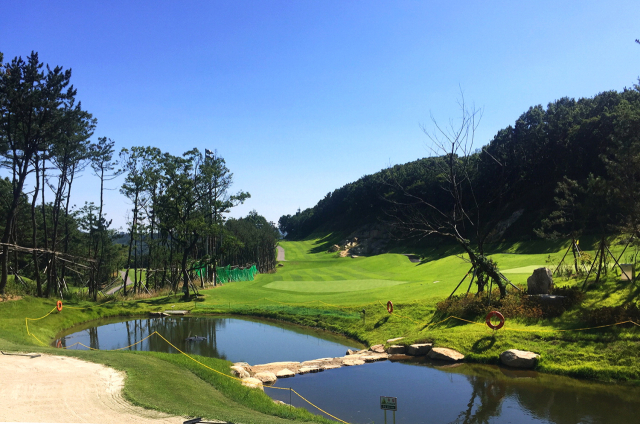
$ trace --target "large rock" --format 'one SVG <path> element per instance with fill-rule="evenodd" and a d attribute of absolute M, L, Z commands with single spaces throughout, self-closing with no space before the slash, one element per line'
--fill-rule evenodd
<path fill-rule="evenodd" d="M 387 348 L 387 353 L 390 355 L 400 354 L 404 354 L 406 350 L 406 347 L 401 345 L 392 345 Z"/>
<path fill-rule="evenodd" d="M 276 373 L 276 377 L 279 378 L 285 378 L 294 377 L 295 375 L 296 374 L 292 371 L 288 369 L 282 369 Z"/>
<path fill-rule="evenodd" d="M 340 246 L 335 244 L 331 246 L 328 251 L 332 253 L 337 252 L 340 250 Z"/>
<path fill-rule="evenodd" d="M 432 343 L 425 343 L 423 344 L 413 344 L 408 347 L 407 350 L 406 354 L 408 355 L 415 356 L 423 356 L 427 354 L 432 348 Z"/>
<path fill-rule="evenodd" d="M 246 378 L 242 379 L 242 385 L 251 388 L 256 388 L 260 389 L 264 391 L 263 384 L 259 379 L 255 378 Z"/>
<path fill-rule="evenodd" d="M 516 368 L 532 368 L 536 365 L 539 355 L 533 352 L 525 351 L 515 349 L 511 349 L 501 353 L 500 358 L 501 362 L 505 365 Z"/>
<path fill-rule="evenodd" d="M 369 350 L 373 352 L 379 353 L 383 353 L 385 352 L 384 347 L 384 345 L 380 344 L 375 345 L 371 346 Z"/>
<path fill-rule="evenodd" d="M 274 383 L 277 379 L 276 375 L 272 372 L 268 372 L 266 371 L 264 372 L 260 372 L 255 374 L 254 377 L 255 378 L 259 380 L 263 383 L 270 384 Z"/>
<path fill-rule="evenodd" d="M 248 378 L 250 377 L 249 371 L 248 373 L 245 368 L 240 366 L 231 366 L 231 374 L 241 379 Z"/>
<path fill-rule="evenodd" d="M 553 286 L 553 282 L 552 273 L 550 269 L 544 267 L 536 269 L 533 273 L 527 280 L 528 293 L 529 295 L 544 294 L 548 294 Z"/>
<path fill-rule="evenodd" d="M 447 348 L 432 348 L 427 355 L 429 358 L 439 360 L 449 361 L 453 362 L 462 360 L 464 359 L 464 355 L 457 351 L 453 349 Z"/>

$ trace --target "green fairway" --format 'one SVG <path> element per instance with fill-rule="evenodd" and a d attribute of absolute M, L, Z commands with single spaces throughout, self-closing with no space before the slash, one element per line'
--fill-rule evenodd
<path fill-rule="evenodd" d="M 528 265 L 530 266 L 526 266 L 501 270 L 502 274 L 532 274 L 534 270 L 545 266 L 550 268 L 550 269 L 554 268 L 547 265 Z"/>
<path fill-rule="evenodd" d="M 323 281 L 277 281 L 267 284 L 263 287 L 269 289 L 283 290 L 310 293 L 348 292 L 370 290 L 378 288 L 394 286 L 408 283 L 404 281 L 384 280 L 374 279 L 363 279 L 359 280 L 345 280 Z"/>

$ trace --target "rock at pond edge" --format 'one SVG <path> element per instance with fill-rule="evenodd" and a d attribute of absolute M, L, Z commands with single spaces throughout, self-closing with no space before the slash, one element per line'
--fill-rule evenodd
<path fill-rule="evenodd" d="M 515 349 L 511 349 L 501 353 L 500 358 L 501 362 L 505 365 L 516 368 L 532 368 L 536 365 L 539 355 L 533 352 L 525 351 Z"/>
<path fill-rule="evenodd" d="M 462 360 L 464 359 L 464 355 L 457 351 L 453 349 L 447 348 L 432 348 L 430 352 L 427 355 L 429 358 L 438 360 L 451 361 L 453 362 Z"/>

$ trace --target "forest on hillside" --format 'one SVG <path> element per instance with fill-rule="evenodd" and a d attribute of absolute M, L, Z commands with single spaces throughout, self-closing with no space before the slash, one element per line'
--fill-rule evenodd
<path fill-rule="evenodd" d="M 96 118 L 82 107 L 71 81 L 71 70 L 43 65 L 35 52 L 25 59 L 17 57 L 3 65 L 0 52 L 0 165 L 6 178 L 0 178 L 0 267 L 0 295 L 4 295 L 10 275 L 28 289 L 25 279 L 35 281 L 34 295 L 62 297 L 71 285 L 88 288 L 89 295 L 95 300 L 99 292 L 125 269 L 125 282 L 131 268 L 134 282 L 132 292 L 137 293 L 168 287 L 177 292 L 181 283 L 187 297 L 196 270 L 216 283 L 218 266 L 250 267 L 255 265 L 261 273 L 275 268 L 275 248 L 279 235 L 274 225 L 254 211 L 244 218 L 231 220 L 227 216 L 230 210 L 251 196 L 245 192 L 231 193 L 233 176 L 222 157 L 215 152 L 193 149 L 176 156 L 155 147 L 133 146 L 116 152 L 114 141 L 105 136 L 92 140 L 97 123 Z M 114 242 L 120 236 L 104 212 L 104 192 L 108 183 L 118 177 L 124 180 L 119 190 L 129 201 L 121 211 L 128 216 L 127 247 Z M 75 208 L 72 191 L 83 174 L 92 176 L 100 200 Z M 146 280 L 139 280 L 137 268 L 145 268 Z"/>
<path fill-rule="evenodd" d="M 638 235 L 638 221 L 640 210 L 640 85 L 620 91 L 606 91 L 589 98 L 574 99 L 562 98 L 546 105 L 532 106 L 511 125 L 499 131 L 488 144 L 472 150 L 450 149 L 433 149 L 436 154 L 402 165 L 397 165 L 363 177 L 328 194 L 313 207 L 279 218 L 279 228 L 290 239 L 302 239 L 315 232 L 351 232 L 365 224 L 380 223 L 392 226 L 404 220 L 402 204 L 417 210 L 431 208 L 447 214 L 452 208 L 452 190 L 461 190 L 461 198 L 455 203 L 464 211 L 471 211 L 479 217 L 466 222 L 459 220 L 460 226 L 478 224 L 483 231 L 468 231 L 468 238 L 495 233 L 496 225 L 510 217 L 520 217 L 501 236 L 526 240 L 537 237 L 570 237 L 585 233 L 595 234 L 627 232 Z M 465 172 L 458 175 L 467 181 L 453 184 L 448 173 L 462 168 Z M 425 232 L 417 231 L 403 236 L 423 237 Z M 411 199 L 421 200 L 411 206 Z"/>

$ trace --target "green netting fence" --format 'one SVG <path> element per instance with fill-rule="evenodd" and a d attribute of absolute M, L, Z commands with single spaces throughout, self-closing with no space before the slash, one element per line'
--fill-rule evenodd
<path fill-rule="evenodd" d="M 239 281 L 253 281 L 255 277 L 259 272 L 255 264 L 248 268 L 243 269 L 237 268 L 232 269 L 230 265 L 223 267 L 218 267 L 217 270 L 218 283 L 223 283 Z M 205 264 L 200 267 L 197 265 L 195 271 L 198 276 L 207 277 L 207 268 Z"/>

